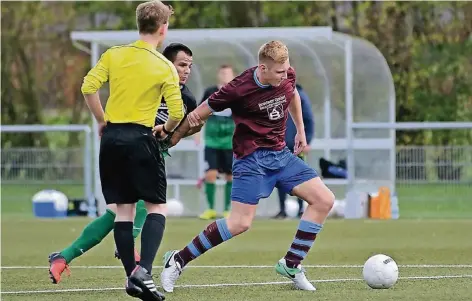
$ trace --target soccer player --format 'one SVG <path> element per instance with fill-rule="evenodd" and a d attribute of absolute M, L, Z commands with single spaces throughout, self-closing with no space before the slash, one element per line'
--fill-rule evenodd
<path fill-rule="evenodd" d="M 182 96 L 184 108 L 184 114 L 191 112 L 198 106 L 194 96 L 186 85 L 186 83 L 190 75 L 193 62 L 193 53 L 189 47 L 180 43 L 171 43 L 164 49 L 163 54 L 166 58 L 172 62 L 176 68 L 177 72 L 179 76 L 180 88 Z M 164 98 L 163 98 L 159 107 L 155 122 L 156 125 L 161 125 L 168 121 L 169 117 L 169 109 Z"/>
<path fill-rule="evenodd" d="M 93 221 L 85 227 L 81 235 L 68 247 L 58 253 L 54 253 L 50 255 L 50 277 L 54 284 L 60 282 L 61 274 L 68 269 L 68 265 L 74 259 L 80 256 L 102 241 L 113 229 L 115 216 L 115 206 L 108 206 L 106 213 Z M 190 74 L 193 61 L 192 52 L 186 45 L 178 43 L 172 43 L 163 50 L 163 55 L 174 64 L 179 75 L 180 87 L 184 104 L 185 114 L 192 111 L 197 107 L 196 99 L 185 84 Z M 146 217 L 147 211 L 143 201 L 142 200 L 137 203 L 136 210 L 136 216 L 134 221 L 133 236 L 135 239 L 139 234 Z M 155 124 L 158 125 L 167 122 L 169 114 L 165 100 L 162 100 L 155 119 Z M 135 253 L 135 260 L 139 264 L 139 253 Z M 118 252 L 115 252 L 115 256 L 119 258 Z"/>
<path fill-rule="evenodd" d="M 228 215 L 231 202 L 232 172 L 232 163 L 233 159 L 232 146 L 232 138 L 235 126 L 231 116 L 231 110 L 227 109 L 221 112 L 214 112 L 208 119 L 204 131 L 205 145 L 204 154 L 204 158 L 207 165 L 207 170 L 205 176 L 205 189 L 208 205 L 208 209 L 203 212 L 199 217 L 205 220 L 213 219 L 217 217 L 217 213 L 215 210 L 215 197 L 216 187 L 215 183 L 219 172 L 224 174 L 226 182 L 225 189 L 224 216 Z M 205 101 L 212 94 L 228 83 L 234 78 L 234 74 L 232 66 L 228 65 L 221 65 L 218 71 L 218 85 L 209 87 L 205 91 L 201 102 Z M 196 135 L 197 143 L 200 135 Z"/>
<path fill-rule="evenodd" d="M 300 96 L 302 111 L 303 120 L 305 128 L 305 134 L 307 141 L 307 145 L 303 151 L 298 155 L 302 160 L 306 160 L 306 154 L 309 150 L 309 145 L 313 137 L 314 131 L 314 119 L 313 114 L 311 110 L 311 103 L 309 97 L 300 85 L 296 84 L 296 88 Z M 296 134 L 296 127 L 294 123 L 292 118 L 289 116 L 286 127 L 285 140 L 287 146 L 292 153 L 294 150 L 294 142 Z M 279 203 L 280 207 L 280 212 L 273 217 L 276 219 L 282 219 L 287 217 L 285 210 L 285 203 L 287 195 L 282 189 L 278 188 Z M 298 217 L 301 217 L 303 213 L 303 200 L 298 197 L 299 210 Z"/>
<path fill-rule="evenodd" d="M 187 246 L 180 250 L 169 251 L 164 256 L 164 266 L 161 276 L 161 283 L 165 291 L 172 292 L 176 281 L 187 264 L 212 248 L 248 230 L 254 218 L 259 200 L 269 196 L 276 186 L 289 193 L 305 200 L 309 204 L 301 219 L 293 241 L 284 257 L 279 260 L 275 267 L 277 273 L 292 280 L 298 289 L 314 291 L 316 289 L 307 279 L 301 265 L 302 260 L 306 257 L 322 227 L 334 201 L 334 195 L 319 178 L 315 171 L 297 156 L 306 147 L 306 141 L 299 94 L 295 88 L 296 77 L 294 69 L 290 67 L 288 51 L 287 47 L 280 41 L 271 41 L 261 46 L 258 55 L 258 65 L 245 71 L 212 95 L 194 111 L 189 114 L 181 127 L 198 126 L 213 113 L 230 108 L 236 125 L 233 141 L 234 160 L 233 167 L 232 207 L 229 216 L 212 223 L 192 240 Z M 284 137 L 288 112 L 292 117 L 297 129 L 293 154 L 286 147 Z"/>
<path fill-rule="evenodd" d="M 115 243 L 126 273 L 126 292 L 131 296 L 145 300 L 163 300 L 164 296 L 157 291 L 151 275 L 152 265 L 164 232 L 166 208 L 166 190 L 167 186 L 164 159 L 159 152 L 158 142 L 153 134 L 155 115 L 163 95 L 169 110 L 169 118 L 164 125 L 159 125 L 158 138 L 164 138 L 176 128 L 184 116 L 183 104 L 180 90 L 178 74 L 174 65 L 156 50 L 162 43 L 167 35 L 169 19 L 173 12 L 172 8 L 159 1 L 155 0 L 140 4 L 135 11 L 140 39 L 134 43 L 110 48 L 103 54 L 98 62 L 86 76 L 81 89 L 89 108 L 99 124 L 101 138 L 99 166 L 102 189 L 106 203 L 116 205 L 116 215 L 114 227 Z M 141 234 L 141 258 L 138 266 L 134 257 L 133 222 L 135 215 L 136 204 L 140 199 L 144 200 L 148 212 Z M 110 94 L 104 113 L 97 91 L 108 80 L 110 85 Z"/>

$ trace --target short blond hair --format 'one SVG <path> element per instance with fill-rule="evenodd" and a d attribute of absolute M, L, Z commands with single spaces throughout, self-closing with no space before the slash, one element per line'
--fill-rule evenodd
<path fill-rule="evenodd" d="M 160 26 L 164 25 L 168 22 L 170 17 L 174 13 L 172 6 L 166 5 L 160 1 L 156 0 L 140 3 L 136 9 L 136 20 L 137 26 L 139 33 L 146 34 L 152 34 L 156 33 Z"/>
<path fill-rule="evenodd" d="M 289 58 L 288 48 L 283 42 L 279 41 L 271 41 L 262 45 L 259 50 L 258 55 L 259 62 L 272 62 L 284 64 Z"/>

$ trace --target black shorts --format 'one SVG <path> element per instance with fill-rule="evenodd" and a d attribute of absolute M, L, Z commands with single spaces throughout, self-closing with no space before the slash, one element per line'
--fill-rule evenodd
<path fill-rule="evenodd" d="M 207 170 L 217 170 L 221 173 L 228 174 L 232 174 L 233 150 L 220 149 L 210 148 L 206 147 L 204 151 L 204 158 L 206 162 L 207 166 Z"/>
<path fill-rule="evenodd" d="M 103 194 L 107 204 L 132 204 L 142 200 L 155 204 L 161 204 L 166 203 L 166 195 L 167 185 L 164 159 L 158 150 L 158 142 L 152 134 L 151 129 L 141 125 L 128 123 L 124 124 L 114 124 L 108 123 L 104 130 L 101 138 L 99 160 L 100 177 Z"/>

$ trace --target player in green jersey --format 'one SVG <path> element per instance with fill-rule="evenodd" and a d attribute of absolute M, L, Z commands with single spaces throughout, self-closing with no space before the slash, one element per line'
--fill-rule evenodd
<path fill-rule="evenodd" d="M 232 163 L 233 159 L 232 144 L 232 139 L 235 126 L 231 116 L 231 110 L 228 109 L 221 112 L 216 112 L 209 117 L 204 128 L 204 142 L 205 146 L 204 155 L 206 164 L 205 187 L 208 205 L 208 209 L 201 214 L 199 218 L 207 220 L 216 218 L 217 214 L 215 210 L 215 195 L 216 187 L 215 183 L 219 173 L 224 174 L 226 182 L 225 191 L 224 216 L 228 214 L 231 202 L 230 197 L 232 186 Z M 228 65 L 223 65 L 219 67 L 218 75 L 218 85 L 209 87 L 205 91 L 202 102 L 206 100 L 210 95 L 219 90 L 220 87 L 228 83 L 234 78 L 234 74 L 232 66 Z M 197 137 L 197 143 L 199 138 Z"/>

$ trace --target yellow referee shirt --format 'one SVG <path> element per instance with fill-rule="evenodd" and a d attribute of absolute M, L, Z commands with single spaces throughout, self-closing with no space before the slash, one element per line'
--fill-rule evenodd
<path fill-rule="evenodd" d="M 182 120 L 184 113 L 178 75 L 174 65 L 148 43 L 139 40 L 131 44 L 112 47 L 103 54 L 98 62 L 85 77 L 81 88 L 82 94 L 92 94 L 98 91 L 105 82 L 109 81 L 110 94 L 105 109 L 105 120 L 114 123 L 134 123 L 153 128 L 157 110 L 164 96 L 169 112 L 169 117 L 177 121 Z"/>

